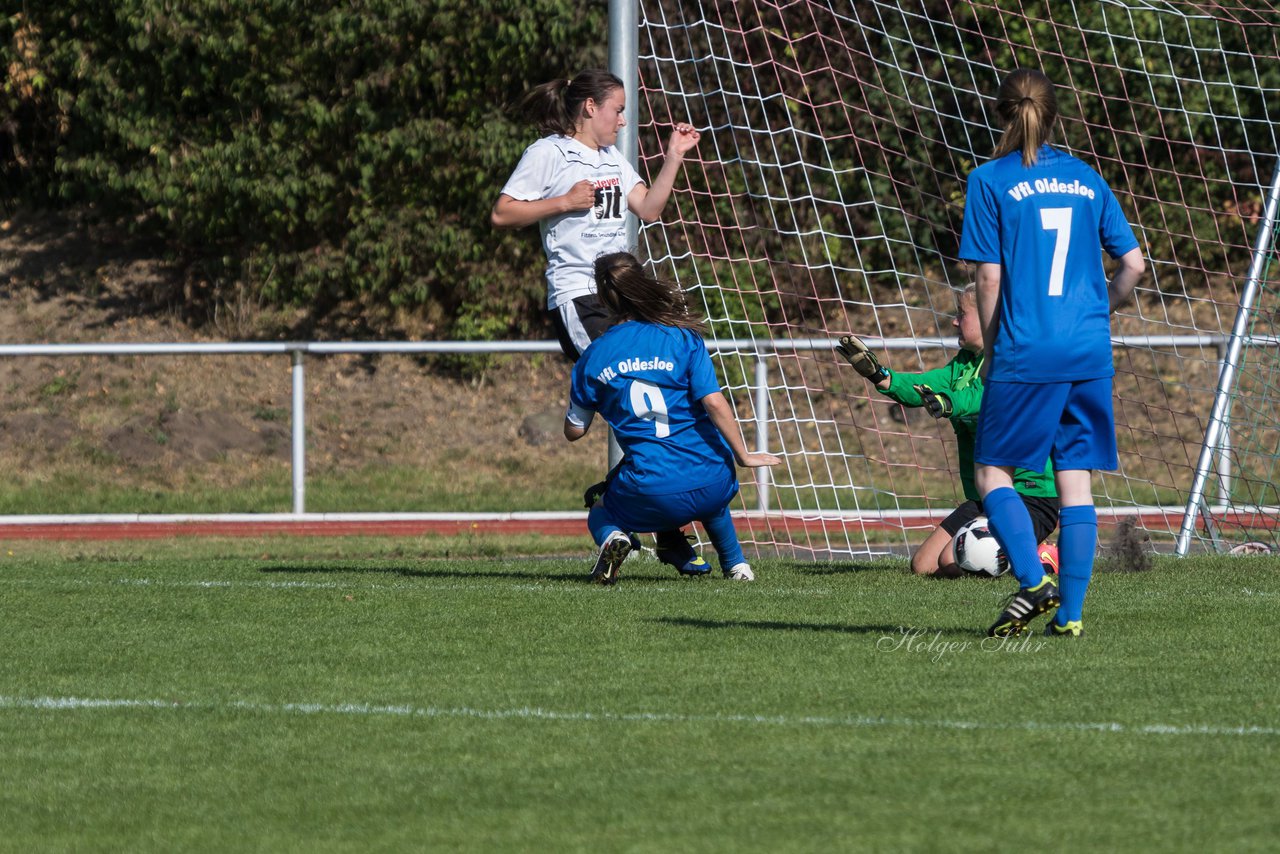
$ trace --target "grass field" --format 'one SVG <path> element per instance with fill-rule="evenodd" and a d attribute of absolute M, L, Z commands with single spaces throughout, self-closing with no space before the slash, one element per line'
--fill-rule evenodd
<path fill-rule="evenodd" d="M 617 589 L 588 586 L 585 542 L 278 539 L 94 544 L 0 543 L 0 604 L 5 654 L 0 660 L 0 850 L 167 851 L 653 851 L 1274 850 L 1280 831 L 1280 696 L 1274 643 L 1280 576 L 1274 558 L 1157 560 L 1151 573 L 1099 574 L 1091 594 L 1084 639 L 993 644 L 981 637 L 1008 589 L 1002 581 L 935 582 L 908 577 L 901 562 L 802 563 L 780 558 L 756 560 L 757 583 L 678 579 L 648 557 L 629 560 Z M 536 550 L 567 557 L 521 557 Z"/>

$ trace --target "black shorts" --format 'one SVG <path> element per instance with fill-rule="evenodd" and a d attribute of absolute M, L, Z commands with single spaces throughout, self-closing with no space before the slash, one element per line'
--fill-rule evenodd
<path fill-rule="evenodd" d="M 611 314 L 594 293 L 564 303 L 548 312 L 562 350 L 570 360 L 576 362 L 588 345 L 606 331 L 611 324 Z"/>
<path fill-rule="evenodd" d="M 1058 527 L 1059 510 L 1060 504 L 1057 498 L 1019 495 L 1031 516 L 1037 543 L 1042 543 Z M 941 522 L 939 526 L 953 537 L 966 524 L 979 516 L 984 515 L 979 501 L 967 500 Z"/>

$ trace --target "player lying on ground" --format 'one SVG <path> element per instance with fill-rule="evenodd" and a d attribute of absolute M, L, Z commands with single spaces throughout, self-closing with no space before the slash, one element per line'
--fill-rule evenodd
<path fill-rule="evenodd" d="M 860 375 L 872 382 L 880 393 L 908 407 L 922 407 L 935 418 L 948 418 L 957 438 L 958 466 L 965 501 L 940 523 L 911 555 L 911 568 L 915 574 L 957 578 L 963 574 L 956 562 L 954 537 L 964 525 L 985 513 L 974 480 L 973 454 L 976 425 L 983 394 L 981 374 L 984 346 L 976 305 L 976 294 L 973 284 L 957 293 L 957 312 L 953 322 L 958 332 L 959 353 L 942 368 L 922 373 L 900 373 L 887 370 L 861 341 L 852 335 L 842 337 L 836 349 Z M 1014 486 L 1032 518 L 1037 543 L 1041 543 L 1055 530 L 1058 520 L 1058 499 L 1050 462 L 1040 471 L 1019 468 L 1014 475 Z"/>
<path fill-rule="evenodd" d="M 755 577 L 744 557 L 728 508 L 738 489 L 734 463 L 748 467 L 773 466 L 782 461 L 774 455 L 747 452 L 735 414 L 721 391 L 701 334 L 702 320 L 690 313 L 679 285 L 657 281 L 627 252 L 604 255 L 595 262 L 597 292 L 615 324 L 588 346 L 573 368 L 564 432 L 570 442 L 585 436 L 596 412 L 610 425 L 626 456 L 602 495 L 589 512 L 588 527 L 600 550 L 590 577 L 600 584 L 616 583 L 620 566 L 634 547 L 628 532 L 649 532 L 675 529 L 695 521 L 701 523 L 715 548 L 725 578 L 750 581 Z"/>

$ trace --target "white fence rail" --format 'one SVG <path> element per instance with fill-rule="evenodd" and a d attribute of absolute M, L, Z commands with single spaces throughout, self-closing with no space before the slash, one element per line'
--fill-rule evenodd
<path fill-rule="evenodd" d="M 291 434 L 292 513 L 282 518 L 306 516 L 306 442 L 305 360 L 308 355 L 367 354 L 436 354 L 467 355 L 560 352 L 557 341 L 424 341 L 420 342 L 279 342 L 0 344 L 0 357 L 66 356 L 233 355 L 288 355 L 292 361 Z M 754 353 L 753 390 L 757 452 L 769 452 L 769 356 L 779 351 L 813 351 L 831 349 L 835 342 L 827 338 L 765 340 L 715 339 L 706 342 L 712 352 Z M 1228 339 L 1222 335 L 1178 335 L 1170 336 L 1117 336 L 1112 343 L 1121 347 L 1170 348 L 1185 347 L 1216 348 L 1220 365 Z M 926 338 L 863 338 L 870 347 L 886 350 L 954 349 L 954 339 Z M 757 469 L 758 511 L 766 514 L 770 509 L 770 469 Z M 209 519 L 239 518 L 239 514 L 210 514 Z M 1220 451 L 1225 466 L 1229 445 L 1224 441 Z M 18 517 L 0 516 L 0 520 L 11 520 Z M 344 514 L 345 519 L 363 514 Z"/>

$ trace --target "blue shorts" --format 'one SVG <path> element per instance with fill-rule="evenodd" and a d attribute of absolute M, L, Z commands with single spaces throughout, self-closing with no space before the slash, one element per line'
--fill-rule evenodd
<path fill-rule="evenodd" d="M 676 529 L 696 520 L 711 519 L 726 511 L 739 488 L 736 478 L 726 468 L 726 476 L 723 482 L 673 494 L 651 495 L 632 493 L 612 484 L 605 494 L 604 499 L 613 520 L 620 528 L 631 532 L 646 533 Z"/>
<path fill-rule="evenodd" d="M 1112 378 L 1105 378 L 1059 383 L 1029 383 L 993 380 L 986 381 L 978 421 L 974 455 L 975 462 L 988 465 L 1020 467 L 1041 471 L 1046 458 L 1052 459 L 1055 470 L 1114 470 L 1119 468 L 1112 400 Z"/>

